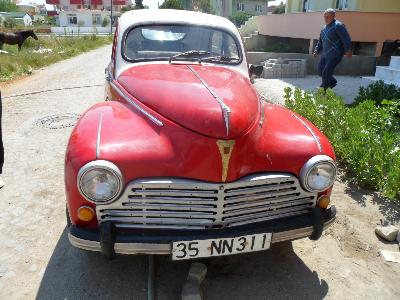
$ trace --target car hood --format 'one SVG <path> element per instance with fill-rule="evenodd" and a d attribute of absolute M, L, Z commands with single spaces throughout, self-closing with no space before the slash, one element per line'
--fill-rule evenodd
<path fill-rule="evenodd" d="M 132 67 L 124 71 L 117 80 L 132 96 L 150 108 L 172 121 L 188 129 L 206 136 L 222 139 L 236 139 L 245 134 L 258 119 L 260 106 L 258 97 L 248 78 L 233 70 L 225 67 L 215 66 L 175 64 L 145 64 Z"/>

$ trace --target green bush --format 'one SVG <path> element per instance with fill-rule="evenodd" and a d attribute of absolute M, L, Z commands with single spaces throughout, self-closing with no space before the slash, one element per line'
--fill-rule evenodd
<path fill-rule="evenodd" d="M 342 99 L 329 90 L 325 94 L 321 91 L 313 94 L 297 89 L 293 91 L 287 87 L 285 94 L 286 106 L 290 109 L 305 117 L 321 130 L 330 140 L 334 148 L 339 161 L 343 163 L 356 181 L 362 186 L 379 190 L 390 199 L 400 199 L 400 125 L 395 115 L 399 112 L 400 107 L 396 102 L 382 101 L 382 106 L 377 107 L 374 101 L 367 100 L 353 107 L 346 107 L 343 103 Z"/>
<path fill-rule="evenodd" d="M 375 101 L 376 105 L 381 105 L 382 100 L 396 100 L 400 103 L 400 88 L 393 84 L 386 84 L 382 81 L 378 81 L 366 87 L 360 87 L 358 95 L 355 99 L 355 104 L 359 103 L 366 100 L 371 100 Z"/>
<path fill-rule="evenodd" d="M 165 0 L 161 6 L 159 7 L 162 9 L 174 9 L 181 10 L 184 8 L 179 0 Z"/>
<path fill-rule="evenodd" d="M 239 27 L 240 26 L 244 24 L 247 20 L 253 16 L 253 14 L 247 12 L 239 11 L 238 11 L 233 14 L 233 15 L 229 17 L 230 21 L 232 21 L 235 25 Z"/>

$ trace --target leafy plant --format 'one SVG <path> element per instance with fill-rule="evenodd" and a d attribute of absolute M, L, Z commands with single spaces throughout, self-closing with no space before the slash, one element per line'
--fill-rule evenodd
<path fill-rule="evenodd" d="M 175 9 L 182 10 L 183 8 L 181 2 L 178 0 L 167 0 L 163 2 L 163 4 L 159 7 L 162 9 Z"/>
<path fill-rule="evenodd" d="M 357 104 L 363 101 L 367 100 L 371 100 L 375 101 L 376 105 L 381 105 L 383 100 L 395 100 L 400 103 L 400 88 L 393 84 L 386 84 L 381 80 L 372 84 L 367 87 L 360 87 L 358 95 L 355 99 L 355 103 Z"/>
<path fill-rule="evenodd" d="M 102 27 L 108 27 L 106 26 L 110 25 L 110 19 L 108 17 L 104 17 L 102 21 Z"/>
<path fill-rule="evenodd" d="M 354 179 L 362 186 L 379 190 L 386 196 L 392 199 L 400 200 L 400 125 L 396 117 L 399 108 L 397 104 L 382 102 L 382 106 L 376 106 L 374 101 L 366 100 L 353 107 L 346 107 L 343 103 L 342 99 L 329 90 L 325 94 L 321 91 L 314 94 L 295 89 L 286 88 L 285 93 L 286 106 L 290 109 L 305 117 L 321 130 L 330 139 L 338 158 L 352 174 Z"/>
<path fill-rule="evenodd" d="M 10 28 L 12 28 L 16 27 L 17 23 L 17 21 L 13 18 L 7 17 L 3 22 L 4 27 L 12 29 Z"/>
<path fill-rule="evenodd" d="M 273 14 L 284 14 L 285 12 L 286 5 L 282 2 L 278 5 L 280 6 L 278 6 L 274 9 Z"/>
<path fill-rule="evenodd" d="M 19 9 L 17 5 L 11 0 L 0 0 L 0 12 L 14 12 L 19 11 Z"/>
<path fill-rule="evenodd" d="M 238 11 L 228 18 L 238 27 L 244 24 L 247 20 L 253 16 L 253 14 L 246 12 L 240 11 Z"/>
<path fill-rule="evenodd" d="M 206 13 L 212 14 L 215 12 L 212 6 L 211 5 L 209 0 L 193 0 L 192 3 L 193 7 L 197 9 L 196 10 Z"/>
<path fill-rule="evenodd" d="M 144 0 L 135 0 L 135 9 L 142 9 L 144 8 L 143 1 Z"/>

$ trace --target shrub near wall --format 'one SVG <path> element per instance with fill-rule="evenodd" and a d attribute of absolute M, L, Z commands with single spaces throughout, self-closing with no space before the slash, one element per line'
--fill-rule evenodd
<path fill-rule="evenodd" d="M 320 129 L 330 140 L 334 148 L 339 161 L 351 172 L 355 180 L 362 186 L 379 190 L 390 199 L 400 200 L 400 125 L 396 115 L 399 111 L 400 106 L 394 102 L 383 102 L 381 107 L 377 107 L 374 101 L 365 101 L 354 107 L 346 107 L 343 103 L 342 99 L 329 90 L 324 94 L 321 90 L 315 94 L 304 92 L 298 89 L 294 90 L 287 88 L 285 92 L 286 107 L 305 117 Z"/>

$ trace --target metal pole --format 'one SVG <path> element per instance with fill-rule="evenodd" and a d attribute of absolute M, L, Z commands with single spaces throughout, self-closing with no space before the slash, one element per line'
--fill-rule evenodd
<path fill-rule="evenodd" d="M 147 300 L 154 300 L 154 291 L 155 273 L 155 268 L 154 255 L 149 255 L 148 258 L 148 277 L 147 296 Z"/>
<path fill-rule="evenodd" d="M 113 0 L 111 0 L 111 9 L 110 22 L 111 26 L 110 24 L 110 31 L 111 35 L 113 33 L 112 29 L 113 25 L 113 14 L 112 16 L 113 10 Z"/>

